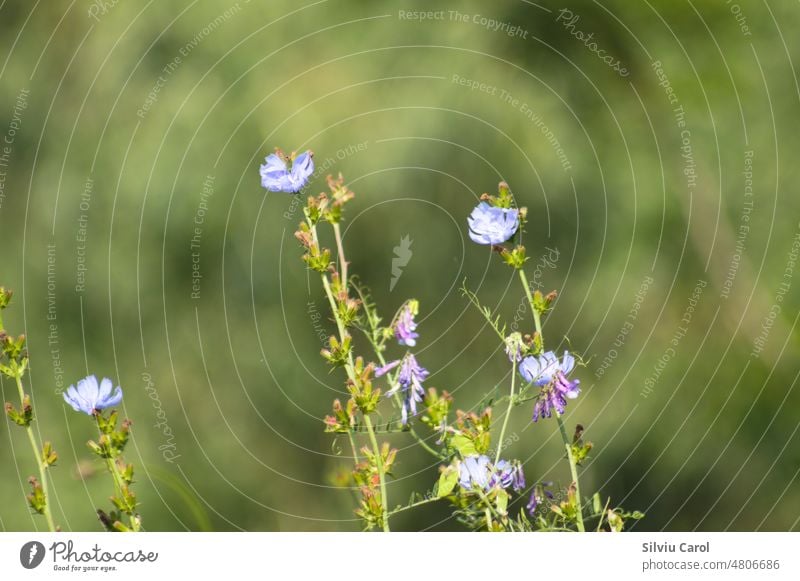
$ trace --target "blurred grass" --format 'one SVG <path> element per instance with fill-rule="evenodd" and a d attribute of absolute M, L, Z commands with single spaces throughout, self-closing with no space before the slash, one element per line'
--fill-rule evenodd
<path fill-rule="evenodd" d="M 547 246 L 561 251 L 557 268 L 544 271 L 545 285 L 560 290 L 559 304 L 545 327 L 552 348 L 566 335 L 574 349 L 594 358 L 583 373 L 584 395 L 571 410 L 570 422 L 583 421 L 597 446 L 583 485 L 648 513 L 641 529 L 796 528 L 800 507 L 798 487 L 796 288 L 787 295 L 761 358 L 749 357 L 784 271 L 797 223 L 797 75 L 797 6 L 788 0 L 743 7 L 753 36 L 743 37 L 728 6 L 666 1 L 639 4 L 619 1 L 566 3 L 601 46 L 627 65 L 632 75 L 620 78 L 554 20 L 562 4 L 514 2 L 492 7 L 480 2 L 460 2 L 458 10 L 516 24 L 529 31 L 528 39 L 512 38 L 472 23 L 400 21 L 397 10 L 440 9 L 423 2 L 213 3 L 119 3 L 95 23 L 83 5 L 3 3 L 0 9 L 0 120 L 10 119 L 20 88 L 32 90 L 13 147 L 0 214 L 3 257 L 0 282 L 18 291 L 5 325 L 30 337 L 32 387 L 40 426 L 62 454 L 54 475 L 59 521 L 72 530 L 97 529 L 92 507 L 106 503 L 108 481 L 72 476 L 93 429 L 55 398 L 47 321 L 47 244 L 55 244 L 58 344 L 68 384 L 89 372 L 115 377 L 125 390 L 125 411 L 134 421 L 137 488 L 147 529 L 354 530 L 351 493 L 330 486 L 330 473 L 348 464 L 335 454 L 347 444 L 322 433 L 321 418 L 343 386 L 316 355 L 321 345 L 307 311 L 326 306 L 313 276 L 308 282 L 292 233 L 301 215 L 286 196 L 264 195 L 257 178 L 258 163 L 273 146 L 314 149 L 318 166 L 331 157 L 330 173 L 343 172 L 358 196 L 349 209 L 345 239 L 353 268 L 372 289 L 385 318 L 411 294 L 422 302 L 420 359 L 433 373 L 428 383 L 454 392 L 460 407 L 469 408 L 501 380 L 508 367 L 481 320 L 456 290 L 463 279 L 511 320 L 520 296 L 510 272 L 465 238 L 465 219 L 477 196 L 505 178 L 532 217 L 525 243 L 534 262 Z M 2 526 L 9 530 L 32 528 L 19 485 L 30 471 L 21 436 L 12 428 L 0 439 Z M 529 479 L 564 480 L 552 425 L 528 425 L 527 410 L 519 410 L 509 429 L 521 438 L 508 452 L 524 460 Z M 731 299 L 719 299 L 734 247 L 742 208 L 744 151 L 754 150 L 755 208 Z M 650 66 L 660 60 L 688 118 L 699 186 L 687 194 L 675 117 Z M 431 486 L 436 470 L 422 451 L 410 448 L 402 450 L 391 504 Z M 648 399 L 639 394 L 677 328 L 698 278 L 709 281 L 685 338 Z M 453 84 L 453 75 L 485 82 L 528 104 L 554 133 L 572 164 L 568 173 L 539 129 L 500 97 Z M 643 278 L 650 271 L 656 281 L 618 358 L 599 382 L 593 373 L 613 343 Z M 191 241 L 203 180 L 214 175 L 214 192 L 201 230 L 201 298 L 191 299 Z M 240 7 L 184 57 L 143 119 L 136 116 L 164 66 L 226 9 Z M 158 448 L 166 441 L 142 377 L 151 374 L 180 459 L 167 463 Z M 397 517 L 400 529 L 453 528 L 444 508 Z M 88 213 L 87 290 L 75 292 L 78 218 Z M 414 257 L 390 293 L 392 247 L 410 234 Z M 82 213 L 79 200 L 88 176 L 93 180 L 90 209 Z M 318 175 L 308 192 L 324 189 L 324 175 Z M 389 438 L 403 449 L 411 444 L 402 436 Z"/>

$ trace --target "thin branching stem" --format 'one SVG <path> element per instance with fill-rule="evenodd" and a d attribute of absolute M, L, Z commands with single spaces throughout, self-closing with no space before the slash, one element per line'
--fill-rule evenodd
<path fill-rule="evenodd" d="M 513 357 L 512 362 L 511 384 L 508 407 L 506 413 L 501 430 L 499 439 L 497 445 L 497 449 L 495 461 L 495 465 L 499 462 L 501 455 L 502 447 L 508 423 L 514 404 L 515 382 L 517 363 L 516 357 Z"/>
<path fill-rule="evenodd" d="M 43 514 L 47 522 L 48 528 L 51 532 L 55 532 L 56 530 L 50 507 L 50 503 L 51 499 L 48 488 L 47 465 L 43 457 L 43 449 L 38 441 L 31 425 L 24 426 L 28 437 L 38 469 L 42 491 L 44 495 L 45 501 L 43 508 Z M 25 396 L 21 378 L 21 369 L 17 368 L 15 378 L 21 404 L 24 405 L 24 398 Z"/>
<path fill-rule="evenodd" d="M 577 527 L 580 532 L 585 532 L 582 511 L 582 499 L 580 495 L 580 488 L 576 462 L 573 453 L 571 444 L 561 414 L 556 411 L 556 416 L 560 434 L 562 438 L 567 454 L 572 478 L 574 483 L 578 506 L 577 515 Z M 542 331 L 541 316 L 534 303 L 534 299 L 529 286 L 528 281 L 523 269 L 519 267 L 518 272 L 523 286 L 533 315 L 535 327 L 540 339 L 540 343 L 543 347 L 544 341 Z"/>
<path fill-rule="evenodd" d="M 384 531 L 389 533 L 389 514 L 385 480 L 386 476 L 381 453 L 369 415 L 363 414 L 364 421 L 372 446 L 379 478 L 381 494 L 381 502 L 384 516 L 382 522 Z M 320 273 L 324 289 L 328 298 L 337 327 L 340 341 L 344 343 L 347 332 L 339 314 L 329 280 L 325 273 Z M 348 377 L 355 385 L 357 381 L 353 363 L 352 350 L 348 354 L 348 360 L 345 366 Z M 316 226 L 308 221 L 315 243 L 319 244 Z M 342 253 L 339 258 L 340 263 L 345 264 L 345 259 Z M 347 281 L 344 277 L 341 282 L 347 287 Z"/>

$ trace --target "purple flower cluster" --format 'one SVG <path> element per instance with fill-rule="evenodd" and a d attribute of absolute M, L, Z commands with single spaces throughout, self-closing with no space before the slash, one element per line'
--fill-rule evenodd
<path fill-rule="evenodd" d="M 565 350 L 561 362 L 551 350 L 539 356 L 529 356 L 524 358 L 519 366 L 520 375 L 529 383 L 533 382 L 541 388 L 535 405 L 532 419 L 535 423 L 540 417 L 550 418 L 554 409 L 559 415 L 564 413 L 566 406 L 566 399 L 575 399 L 580 393 L 580 380 L 568 380 L 567 375 L 575 368 L 575 358 Z"/>
<path fill-rule="evenodd" d="M 416 345 L 416 340 L 419 336 L 416 332 L 417 324 L 414 319 L 415 313 L 412 304 L 416 304 L 413 300 L 404 305 L 396 321 L 394 331 L 395 337 L 400 345 L 408 346 L 412 347 Z"/>
<path fill-rule="evenodd" d="M 498 461 L 494 466 L 487 455 L 472 455 L 466 457 L 459 465 L 459 485 L 466 490 L 480 489 L 484 492 L 488 492 L 498 486 L 505 489 L 512 488 L 519 493 L 525 486 L 525 480 L 521 465 L 517 462 L 509 462 L 505 460 Z"/>
<path fill-rule="evenodd" d="M 394 387 L 387 392 L 386 396 L 393 396 L 400 389 L 403 395 L 402 418 L 403 426 L 408 423 L 409 412 L 413 415 L 417 415 L 417 403 L 423 402 L 424 390 L 421 383 L 428 377 L 429 372 L 419 364 L 413 354 L 408 353 L 400 360 L 396 360 L 376 369 L 375 376 L 380 377 L 396 367 L 400 366 Z"/>
<path fill-rule="evenodd" d="M 504 243 L 514 235 L 519 227 L 519 210 L 514 208 L 504 208 L 493 206 L 486 202 L 481 202 L 472 212 L 468 218 L 469 236 L 474 242 L 484 245 L 494 245 Z"/>

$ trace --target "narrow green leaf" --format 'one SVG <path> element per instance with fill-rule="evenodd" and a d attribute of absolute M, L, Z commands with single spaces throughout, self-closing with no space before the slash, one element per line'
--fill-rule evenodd
<path fill-rule="evenodd" d="M 447 496 L 453 491 L 458 481 L 458 470 L 452 466 L 448 466 L 441 474 L 438 482 L 437 497 L 440 498 Z"/>

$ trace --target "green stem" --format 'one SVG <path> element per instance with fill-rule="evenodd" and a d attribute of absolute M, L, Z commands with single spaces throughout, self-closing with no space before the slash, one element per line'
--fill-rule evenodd
<path fill-rule="evenodd" d="M 114 483 L 115 493 L 120 500 L 124 500 L 126 496 L 125 491 L 125 484 L 115 457 L 105 457 L 106 465 L 109 472 L 112 476 Z M 135 513 L 131 511 L 128 515 L 130 523 L 130 528 L 135 532 L 140 532 L 140 522 Z M 102 432 L 98 422 L 98 431 L 102 437 Z M 99 422 L 99 418 L 95 415 L 96 421 Z"/>
<path fill-rule="evenodd" d="M 556 411 L 556 416 L 559 429 L 567 454 L 568 462 L 569 460 L 571 474 L 575 487 L 578 506 L 577 517 L 577 524 L 579 532 L 585 532 L 582 511 L 582 502 L 576 462 L 572 452 L 572 447 L 561 414 Z M 541 316 L 535 307 L 533 297 L 528 282 L 523 269 L 518 269 L 520 279 L 525 290 L 526 296 L 532 311 L 536 330 L 543 347 L 544 341 L 542 331 Z"/>
<path fill-rule="evenodd" d="M 499 462 L 503 443 L 508 423 L 514 404 L 514 403 L 516 368 L 517 361 L 515 356 L 512 361 L 512 371 L 511 384 L 508 408 L 504 419 L 497 445 L 497 449 L 495 461 L 495 465 Z"/>
<path fill-rule="evenodd" d="M 341 233 L 340 227 L 338 222 L 333 223 L 333 227 L 336 243 L 342 278 L 342 282 L 346 288 L 348 285 L 348 264 L 345 258 Z"/>
<path fill-rule="evenodd" d="M 494 515 L 496 519 L 500 524 L 504 520 L 502 516 L 497 511 L 492 503 L 483 491 L 476 487 L 475 490 L 485 505 L 485 512 L 487 520 L 487 531 L 491 531 L 492 520 L 491 519 L 491 514 L 495 514 Z"/>
<path fill-rule="evenodd" d="M 348 431 L 348 436 L 352 451 L 355 464 L 356 463 L 358 463 L 359 459 L 355 442 L 354 436 L 352 431 Z"/>
<path fill-rule="evenodd" d="M 383 460 L 371 420 L 367 414 L 363 414 L 364 422 L 368 432 L 375 456 L 380 485 L 381 495 L 381 500 L 383 511 L 383 529 L 386 533 L 390 531 L 388 519 L 389 519 L 388 500 L 386 492 L 385 475 Z M 321 273 L 322 283 L 330 304 L 331 308 L 337 327 L 341 343 L 343 342 L 347 333 L 343 323 L 340 318 L 336 304 L 328 278 L 325 273 Z M 348 377 L 355 385 L 357 380 L 353 364 L 352 350 L 348 354 L 348 361 L 345 366 Z M 318 243 L 317 229 L 315 225 L 309 224 L 315 243 Z M 346 289 L 347 279 L 341 279 Z M 339 261 L 344 262 L 344 257 L 342 256 Z"/>
<path fill-rule="evenodd" d="M 48 481 L 46 473 L 47 467 L 42 456 L 42 447 L 38 442 L 36 438 L 31 425 L 26 425 L 26 431 L 38 468 L 42 489 L 45 499 L 45 504 L 43 508 L 43 513 L 47 522 L 48 527 L 51 532 L 55 532 L 56 528 L 54 523 L 49 505 L 50 497 L 48 487 Z M 15 378 L 19 394 L 21 405 L 25 397 L 21 379 L 21 371 L 17 370 L 15 374 Z"/>
<path fill-rule="evenodd" d="M 425 442 L 425 441 L 421 436 L 417 434 L 413 427 L 409 427 L 409 432 L 416 441 L 422 448 L 435 457 L 440 460 L 445 459 L 444 456 L 437 451 Z M 398 406 L 402 407 L 402 401 L 396 392 L 394 399 Z"/>
<path fill-rule="evenodd" d="M 469 290 L 466 286 L 466 279 L 461 288 L 462 293 L 468 300 L 476 308 L 499 338 L 501 342 L 504 342 L 506 338 L 503 333 L 501 333 L 496 324 L 496 319 L 493 319 L 489 310 L 482 307 L 476 293 Z"/>
<path fill-rule="evenodd" d="M 597 526 L 596 532 L 601 532 L 602 527 L 605 517 L 607 513 L 609 504 L 610 504 L 610 497 L 609 497 L 600 515 L 599 522 Z"/>
<path fill-rule="evenodd" d="M 577 527 L 580 532 L 585 532 L 582 511 L 582 501 L 577 470 L 577 466 L 572 452 L 572 448 L 561 414 L 557 411 L 555 413 L 561 436 L 565 446 L 570 466 L 571 474 L 575 487 L 575 491 L 577 503 Z"/>
<path fill-rule="evenodd" d="M 437 501 L 442 499 L 436 497 L 432 497 L 430 498 L 426 498 L 422 500 L 403 506 L 392 511 L 389 513 L 392 515 L 398 514 L 404 511 Z"/>
<path fill-rule="evenodd" d="M 528 302 L 532 311 L 536 330 L 543 343 L 542 327 L 540 314 L 535 307 L 533 297 L 526 277 L 523 269 L 519 267 L 518 271 L 522 284 L 525 290 Z"/>
<path fill-rule="evenodd" d="M 388 499 L 386 490 L 385 477 L 385 473 L 383 465 L 383 460 L 380 449 L 372 425 L 369 415 L 365 414 L 363 415 L 373 449 L 379 474 L 379 478 L 381 495 L 381 502 L 383 509 L 383 514 L 382 523 L 384 532 L 390 532 L 389 523 Z"/>
<path fill-rule="evenodd" d="M 123 484 L 117 469 L 116 464 L 114 459 L 110 457 L 105 459 L 109 473 L 111 474 L 114 482 L 115 490 L 115 494 L 121 496 L 123 492 Z"/>

